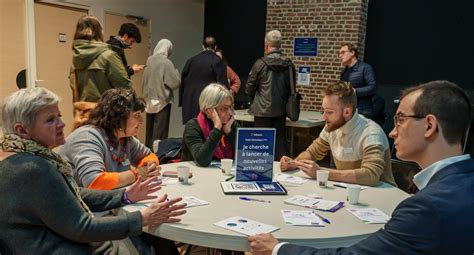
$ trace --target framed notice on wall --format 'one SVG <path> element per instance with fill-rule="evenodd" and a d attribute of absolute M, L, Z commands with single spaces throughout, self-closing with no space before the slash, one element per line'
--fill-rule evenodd
<path fill-rule="evenodd" d="M 276 128 L 238 128 L 237 132 L 236 155 L 236 181 L 272 181 L 273 173 L 273 164 Z"/>
<path fill-rule="evenodd" d="M 318 37 L 296 37 L 294 38 L 293 49 L 293 55 L 296 57 L 313 57 L 317 56 Z"/>

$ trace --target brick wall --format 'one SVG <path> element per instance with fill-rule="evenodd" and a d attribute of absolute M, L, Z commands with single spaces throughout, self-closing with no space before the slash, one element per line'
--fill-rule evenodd
<path fill-rule="evenodd" d="M 331 82 L 338 80 L 342 68 L 338 55 L 341 42 L 349 42 L 357 45 L 359 52 L 359 58 L 363 60 L 368 4 L 368 0 L 267 0 L 266 32 L 276 29 L 282 32 L 283 40 L 282 48 L 285 54 L 290 57 L 296 66 L 304 65 L 311 67 L 311 79 L 310 86 L 297 86 L 298 91 L 303 94 L 302 109 L 309 110 L 321 110 L 322 97 L 322 90 Z M 318 55 L 314 57 L 293 57 L 293 37 L 309 36 L 318 38 Z"/>

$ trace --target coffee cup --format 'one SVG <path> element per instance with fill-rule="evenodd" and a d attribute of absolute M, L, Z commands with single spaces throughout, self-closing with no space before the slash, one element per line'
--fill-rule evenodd
<path fill-rule="evenodd" d="M 327 170 L 319 170 L 316 172 L 317 176 L 318 185 L 321 187 L 326 187 L 327 185 L 329 175 L 329 171 Z"/>
<path fill-rule="evenodd" d="M 180 183 L 187 184 L 188 182 L 189 175 L 190 171 L 190 168 L 187 166 L 178 166 L 177 169 L 178 180 Z"/>
<path fill-rule="evenodd" d="M 231 175 L 231 171 L 233 163 L 233 160 L 231 159 L 221 159 L 221 166 L 223 171 L 225 175 Z"/>
<path fill-rule="evenodd" d="M 359 196 L 361 189 L 361 188 L 359 185 L 351 184 L 348 185 L 347 186 L 347 199 L 350 204 L 357 204 L 359 201 Z"/>

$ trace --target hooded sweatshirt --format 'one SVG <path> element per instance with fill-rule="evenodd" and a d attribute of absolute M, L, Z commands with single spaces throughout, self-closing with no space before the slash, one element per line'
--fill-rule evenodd
<path fill-rule="evenodd" d="M 173 45 L 168 39 L 162 39 L 157 44 L 154 50 L 153 55 L 148 58 L 144 72 L 143 79 L 143 92 L 146 102 L 146 113 L 156 113 L 162 110 L 166 106 L 173 101 L 173 90 L 178 89 L 181 82 L 180 75 L 174 64 L 169 59 Z"/>
<path fill-rule="evenodd" d="M 113 88 L 132 88 L 132 82 L 129 78 L 120 58 L 116 52 L 112 50 L 111 46 L 103 42 L 87 40 L 74 40 L 73 45 L 73 61 L 70 77 L 70 85 L 74 92 L 74 71 L 76 71 L 77 77 L 77 98 L 75 97 L 74 101 L 97 102 L 103 93 L 107 90 Z"/>

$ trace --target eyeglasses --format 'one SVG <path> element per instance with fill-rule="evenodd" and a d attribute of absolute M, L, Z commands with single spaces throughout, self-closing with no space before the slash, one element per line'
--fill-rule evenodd
<path fill-rule="evenodd" d="M 216 108 L 216 110 L 222 112 L 226 112 L 230 111 L 233 112 L 234 110 L 232 105 L 228 106 L 222 105 L 224 106 L 220 106 Z"/>
<path fill-rule="evenodd" d="M 394 122 L 395 128 L 399 127 L 401 124 L 401 123 L 405 121 L 405 118 L 409 118 L 422 119 L 426 117 L 427 116 L 413 115 L 404 115 L 401 113 L 399 113 L 394 115 Z"/>

